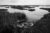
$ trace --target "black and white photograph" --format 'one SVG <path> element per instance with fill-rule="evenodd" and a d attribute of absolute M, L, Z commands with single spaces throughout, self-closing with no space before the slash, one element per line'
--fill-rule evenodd
<path fill-rule="evenodd" d="M 50 33 L 50 0 L 0 0 L 0 33 Z"/>

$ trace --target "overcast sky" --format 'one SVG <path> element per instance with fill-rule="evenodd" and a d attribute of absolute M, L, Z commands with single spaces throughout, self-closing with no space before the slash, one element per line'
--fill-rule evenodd
<path fill-rule="evenodd" d="M 3 4 L 7 5 L 5 4 L 10 5 L 12 4 L 17 5 L 50 5 L 50 0 L 12 0 L 14 1 L 6 0 L 0 0 L 0 5 L 5 5 Z"/>

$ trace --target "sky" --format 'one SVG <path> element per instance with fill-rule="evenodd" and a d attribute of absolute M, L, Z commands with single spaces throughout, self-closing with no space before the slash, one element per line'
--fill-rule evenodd
<path fill-rule="evenodd" d="M 50 0 L 0 0 L 0 5 L 50 5 Z"/>

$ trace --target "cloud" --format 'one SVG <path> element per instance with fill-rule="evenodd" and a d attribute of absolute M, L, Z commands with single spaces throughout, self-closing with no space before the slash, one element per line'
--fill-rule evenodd
<path fill-rule="evenodd" d="M 0 4 L 1 5 L 5 4 L 9 5 L 11 4 L 14 5 L 12 4 L 17 5 L 50 5 L 50 0 L 20 0 L 17 2 L 11 2 L 7 0 L 3 0 L 5 1 L 1 1 Z"/>

